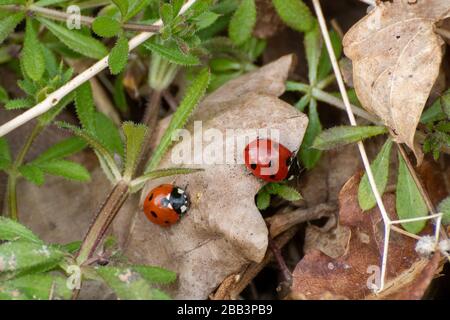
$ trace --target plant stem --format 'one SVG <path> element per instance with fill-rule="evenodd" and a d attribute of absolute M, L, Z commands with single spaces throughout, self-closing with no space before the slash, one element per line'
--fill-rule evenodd
<path fill-rule="evenodd" d="M 71 18 L 71 14 L 70 14 L 56 10 L 33 5 L 26 7 L 18 5 L 6 5 L 1 7 L 1 8 L 12 11 L 25 11 L 32 12 L 40 16 L 58 21 L 66 22 Z M 159 32 L 160 26 L 142 24 L 134 23 L 122 23 L 122 28 L 130 31 L 153 32 Z M 87 26 L 91 26 L 95 18 L 81 15 L 80 18 L 80 24 Z"/>
<path fill-rule="evenodd" d="M 13 164 L 9 173 L 8 180 L 7 194 L 8 212 L 10 218 L 17 221 L 18 219 L 17 191 L 17 180 L 19 176 L 18 168 L 23 164 L 26 155 L 37 136 L 41 133 L 44 127 L 38 123 L 33 129 L 24 144 L 16 158 Z"/>
<path fill-rule="evenodd" d="M 122 206 L 129 196 L 129 186 L 127 182 L 123 181 L 119 181 L 113 188 L 106 200 L 100 209 L 89 229 L 83 241 L 80 249 L 77 255 L 76 261 L 80 265 L 86 262 L 93 254 L 97 248 L 110 225 Z"/>

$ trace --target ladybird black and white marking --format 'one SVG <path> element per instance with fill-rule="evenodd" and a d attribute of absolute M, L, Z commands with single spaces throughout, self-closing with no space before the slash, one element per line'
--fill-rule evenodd
<path fill-rule="evenodd" d="M 144 212 L 146 216 L 151 222 L 164 227 L 170 226 L 176 223 L 188 212 L 190 204 L 188 194 L 182 188 L 169 184 L 164 184 L 155 188 L 149 192 L 144 202 Z"/>

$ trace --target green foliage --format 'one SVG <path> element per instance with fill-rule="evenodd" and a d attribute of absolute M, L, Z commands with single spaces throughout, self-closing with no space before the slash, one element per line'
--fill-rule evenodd
<path fill-rule="evenodd" d="M 318 70 L 322 50 L 322 46 L 321 35 L 318 23 L 314 23 L 314 26 L 307 32 L 305 34 L 304 42 L 309 73 L 309 81 L 311 85 L 315 85 L 317 80 Z"/>
<path fill-rule="evenodd" d="M 450 225 L 450 197 L 448 197 L 442 201 L 439 205 L 438 208 L 439 212 L 443 213 L 442 222 L 445 225 Z"/>
<path fill-rule="evenodd" d="M 119 299 L 126 300 L 166 300 L 171 298 L 158 289 L 152 288 L 150 284 L 146 279 L 149 275 L 150 269 L 144 270 L 146 275 L 144 278 L 138 271 L 131 267 L 124 268 L 114 267 L 99 267 L 95 270 L 111 289 L 113 289 Z"/>
<path fill-rule="evenodd" d="M 30 230 L 21 224 L 13 220 L 4 217 L 0 217 L 0 241 L 15 241 L 19 240 L 32 242 L 37 243 L 43 242 Z"/>
<path fill-rule="evenodd" d="M 399 219 L 408 219 L 424 217 L 429 213 L 425 202 L 413 178 L 410 173 L 406 164 L 399 152 L 398 159 L 399 157 L 399 168 L 396 195 L 396 209 Z M 411 222 L 402 224 L 403 228 L 409 232 L 416 234 L 423 230 L 426 224 L 426 220 Z"/>
<path fill-rule="evenodd" d="M 142 125 L 136 125 L 130 122 L 125 122 L 122 127 L 125 137 L 125 148 L 126 146 L 125 158 L 124 175 L 125 179 L 131 179 L 139 162 L 142 148 L 144 142 L 148 131 L 146 126 Z"/>
<path fill-rule="evenodd" d="M 70 30 L 60 25 L 43 18 L 39 18 L 38 20 L 63 43 L 70 49 L 87 57 L 98 59 L 105 57 L 108 53 L 104 45 L 99 41 L 88 35 L 74 30 Z"/>
<path fill-rule="evenodd" d="M 91 87 L 90 82 L 86 82 L 80 86 L 76 91 L 75 98 L 75 105 L 78 118 L 83 128 L 91 132 L 94 132 L 95 128 L 94 118 L 95 110 Z"/>
<path fill-rule="evenodd" d="M 33 106 L 33 100 L 30 98 L 17 98 L 19 99 L 14 99 L 10 100 L 6 103 L 4 107 L 8 110 L 27 109 Z"/>
<path fill-rule="evenodd" d="M 334 127 L 323 132 L 316 138 L 312 147 L 321 150 L 328 150 L 351 143 L 360 141 L 368 138 L 387 133 L 387 128 L 380 126 L 340 126 L 338 127 Z"/>
<path fill-rule="evenodd" d="M 387 139 L 386 143 L 384 145 L 375 159 L 371 165 L 371 168 L 373 173 L 377 188 L 381 196 L 382 196 L 385 191 L 387 185 L 389 173 L 390 157 L 393 143 L 391 139 Z M 376 200 L 371 188 L 368 178 L 367 173 L 365 173 L 361 180 L 358 191 L 358 199 L 360 207 L 365 211 L 372 209 L 376 204 Z"/>
<path fill-rule="evenodd" d="M 314 142 L 318 139 L 322 131 L 322 127 L 317 109 L 317 101 L 312 98 L 309 102 L 309 109 L 308 113 L 309 121 L 307 129 L 300 149 L 299 156 L 301 161 L 307 170 L 314 168 L 320 159 L 322 152 L 318 149 L 313 146 Z"/>
<path fill-rule="evenodd" d="M 43 185 L 45 181 L 45 179 L 44 172 L 39 168 L 35 165 L 31 164 L 26 164 L 28 165 L 23 165 L 18 168 L 18 170 L 22 176 L 30 182 L 39 186 Z"/>
<path fill-rule="evenodd" d="M 8 168 L 10 166 L 12 162 L 12 158 L 9 145 L 6 139 L 7 138 L 1 137 L 0 140 L 0 170 L 4 170 Z"/>
<path fill-rule="evenodd" d="M 172 136 L 178 130 L 183 128 L 195 108 L 199 103 L 206 91 L 210 80 L 210 71 L 204 68 L 194 80 L 187 90 L 185 95 L 177 110 L 174 114 L 169 125 L 164 134 L 151 159 L 146 168 L 146 173 L 155 169 L 165 153 L 172 143 Z"/>
<path fill-rule="evenodd" d="M 258 209 L 263 210 L 269 208 L 271 195 L 278 196 L 288 201 L 297 201 L 302 199 L 301 195 L 298 191 L 291 187 L 285 184 L 279 183 L 269 183 L 260 190 L 257 195 L 256 202 Z"/>
<path fill-rule="evenodd" d="M 119 9 L 121 13 L 122 17 L 126 17 L 127 13 L 128 13 L 129 5 L 129 1 L 127 0 L 112 0 L 112 1 Z"/>
<path fill-rule="evenodd" d="M 199 58 L 192 54 L 183 52 L 175 42 L 171 41 L 166 42 L 163 44 L 158 43 L 156 39 L 151 39 L 144 43 L 144 47 L 148 49 L 166 59 L 172 63 L 183 66 L 194 66 L 200 64 Z"/>
<path fill-rule="evenodd" d="M 41 163 L 52 160 L 65 158 L 78 152 L 85 148 L 86 144 L 83 140 L 77 137 L 70 137 L 59 142 L 51 146 L 45 151 L 40 154 L 32 163 Z"/>
<path fill-rule="evenodd" d="M 94 21 L 92 25 L 92 30 L 98 35 L 102 37 L 107 37 L 105 38 L 112 37 L 118 35 L 121 30 L 122 30 L 121 25 L 116 19 L 106 16 L 98 16 Z"/>
<path fill-rule="evenodd" d="M 254 0 L 242 0 L 239 6 L 231 19 L 229 26 L 229 36 L 233 43 L 238 46 L 243 44 L 245 42 L 250 38 L 256 23 L 256 6 Z"/>
<path fill-rule="evenodd" d="M 117 41 L 117 42 L 111 51 L 108 60 L 109 64 L 109 68 L 112 74 L 115 75 L 119 74 L 125 67 L 127 63 L 129 50 L 128 41 L 125 36 L 120 36 Z"/>
<path fill-rule="evenodd" d="M 30 19 L 27 19 L 25 37 L 23 50 L 22 55 L 24 69 L 27 74 L 31 79 L 35 81 L 39 81 L 42 77 L 44 73 L 45 69 L 45 62 L 43 52 L 40 44 L 38 40 L 36 32 Z"/>
<path fill-rule="evenodd" d="M 140 265 L 135 265 L 131 268 L 139 273 L 145 280 L 151 283 L 160 284 L 169 284 L 175 281 L 177 276 L 176 273 L 159 267 Z"/>
<path fill-rule="evenodd" d="M 179 168 L 172 168 L 170 169 L 166 169 L 150 171 L 135 179 L 130 183 L 130 188 L 132 193 L 136 192 L 140 190 L 144 183 L 150 180 L 176 175 L 189 174 L 199 172 L 203 170 L 201 169 Z"/>
<path fill-rule="evenodd" d="M 27 274 L 42 272 L 55 268 L 62 260 L 64 256 L 64 253 L 58 249 L 52 246 L 44 244 L 19 240 L 20 241 L 7 242 L 1 245 L 0 246 L 0 261 L 2 261 L 2 267 L 0 270 L 0 279 L 4 280 Z"/>
<path fill-rule="evenodd" d="M 44 172 L 50 174 L 63 177 L 67 179 L 72 180 L 83 182 L 90 181 L 90 175 L 86 168 L 79 164 L 71 161 L 63 160 L 53 160 L 49 161 L 35 163 L 31 164 L 37 167 Z"/>
<path fill-rule="evenodd" d="M 67 287 L 65 278 L 59 275 L 55 275 L 47 273 L 42 274 L 33 274 L 20 277 L 4 282 L 0 282 L 0 286 L 2 290 L 0 293 L 0 300 L 47 300 L 51 299 L 55 300 L 66 299 L 66 300 L 70 299 L 72 292 Z"/>
<path fill-rule="evenodd" d="M 0 21 L 0 43 L 1 45 L 11 32 L 13 32 L 17 25 L 22 21 L 24 17 L 24 13 L 20 12 L 10 15 L 9 15 L 1 20 Z"/>
<path fill-rule="evenodd" d="M 299 32 L 306 32 L 312 29 L 315 23 L 315 19 L 312 15 L 308 7 L 300 0 L 271 0 L 278 14 L 286 25 Z"/>

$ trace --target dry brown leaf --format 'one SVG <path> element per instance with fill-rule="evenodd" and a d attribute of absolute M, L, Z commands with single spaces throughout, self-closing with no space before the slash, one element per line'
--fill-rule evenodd
<path fill-rule="evenodd" d="M 370 13 L 354 26 L 346 35 L 343 41 L 345 53 L 353 61 L 353 75 L 354 85 L 358 96 L 364 108 L 380 117 L 393 132 L 398 142 L 405 143 L 416 152 L 416 156 L 420 163 L 422 156 L 420 150 L 414 146 L 414 136 L 422 111 L 439 74 L 443 53 L 444 40 L 434 32 L 434 24 L 450 15 L 450 2 L 446 0 L 393 0 L 379 3 Z"/>
<path fill-rule="evenodd" d="M 434 276 L 438 271 L 440 259 L 436 257 L 430 261 L 419 257 L 415 251 L 415 240 L 396 233 L 392 233 L 390 242 L 386 284 L 386 289 L 381 296 L 375 296 L 368 287 L 368 283 L 380 264 L 383 245 L 383 222 L 378 209 L 363 213 L 359 207 L 357 199 L 357 192 L 361 174 L 359 173 L 351 178 L 341 190 L 339 202 L 340 206 L 340 225 L 351 229 L 351 234 L 347 249 L 344 255 L 338 258 L 334 259 L 316 249 L 308 250 L 293 272 L 292 299 L 322 299 L 327 296 L 351 299 L 379 299 L 391 297 L 406 299 L 416 299 L 422 297 Z M 395 195 L 386 193 L 383 198 L 387 210 L 391 218 L 396 218 L 395 209 Z M 404 288 L 409 288 L 405 293 Z"/>
<path fill-rule="evenodd" d="M 186 187 L 192 202 L 188 215 L 178 224 L 168 229 L 154 225 L 147 220 L 139 208 L 131 219 L 132 223 L 128 235 L 124 234 L 123 218 L 114 227 L 120 235 L 121 239 L 127 238 L 124 248 L 126 254 L 132 262 L 161 266 L 176 271 L 178 275 L 178 281 L 171 291 L 173 298 L 205 299 L 227 276 L 240 272 L 242 267 L 252 261 L 259 262 L 265 255 L 268 243 L 268 231 L 265 223 L 255 204 L 254 197 L 264 182 L 249 174 L 244 165 L 238 164 L 217 164 L 215 165 L 198 165 L 206 170 L 195 174 L 153 181 L 144 188 L 142 197 L 146 196 L 148 191 L 159 184 L 167 182 Z M 224 135 L 226 129 L 272 128 L 280 130 L 280 141 L 290 149 L 295 150 L 299 147 L 308 122 L 307 117 L 276 97 L 284 92 L 284 84 L 292 63 L 292 56 L 286 56 L 252 73 L 230 82 L 206 98 L 200 105 L 186 128 L 192 133 L 194 121 L 202 121 L 203 130 L 214 128 L 220 130 Z M 161 164 L 162 168 L 180 166 L 171 163 L 170 151 Z"/>

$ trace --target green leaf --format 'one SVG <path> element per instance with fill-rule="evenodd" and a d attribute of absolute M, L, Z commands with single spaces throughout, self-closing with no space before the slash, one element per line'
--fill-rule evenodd
<path fill-rule="evenodd" d="M 314 25 L 315 19 L 312 15 L 308 7 L 300 0 L 271 0 L 278 14 L 285 24 L 297 31 L 302 32 L 306 32 L 312 29 Z"/>
<path fill-rule="evenodd" d="M 0 141 L 0 170 L 4 170 L 10 166 L 12 162 L 12 158 L 9 145 L 7 139 L 1 136 Z"/>
<path fill-rule="evenodd" d="M 0 0 L 0 5 L 19 4 L 25 4 L 25 0 Z"/>
<path fill-rule="evenodd" d="M 209 11 L 203 13 L 194 19 L 194 21 L 197 27 L 197 30 L 201 30 L 206 28 L 210 26 L 217 21 L 217 20 L 220 16 L 219 14 Z"/>
<path fill-rule="evenodd" d="M 281 197 L 286 200 L 291 201 L 296 201 L 302 199 L 302 197 L 300 193 L 296 190 L 295 189 L 284 184 L 278 183 L 268 183 L 264 188 L 267 193 L 271 195 L 276 195 Z"/>
<path fill-rule="evenodd" d="M 143 278 L 151 283 L 166 284 L 173 283 L 176 279 L 177 275 L 175 272 L 158 267 L 151 266 L 137 265 L 132 265 L 132 269 L 140 274 Z"/>
<path fill-rule="evenodd" d="M 123 74 L 118 77 L 117 76 L 114 82 L 114 86 L 113 97 L 115 105 L 121 112 L 127 112 L 128 108 L 127 102 L 124 85 L 123 84 Z"/>
<path fill-rule="evenodd" d="M 20 240 L 38 243 L 42 243 L 42 241 L 30 230 L 23 225 L 14 220 L 3 217 L 0 217 L 0 241 L 13 241 Z"/>
<path fill-rule="evenodd" d="M 314 27 L 312 29 L 305 33 L 304 42 L 309 73 L 309 81 L 311 85 L 315 85 L 317 80 L 318 69 L 322 46 L 321 35 L 318 23 L 314 23 Z"/>
<path fill-rule="evenodd" d="M 10 100 L 5 104 L 4 108 L 8 110 L 27 109 L 33 106 L 34 102 L 31 98 L 20 98 L 16 99 Z"/>
<path fill-rule="evenodd" d="M 128 12 L 129 4 L 128 0 L 112 0 L 112 1 L 119 9 L 121 13 L 122 17 L 126 17 L 126 16 Z"/>
<path fill-rule="evenodd" d="M 445 225 L 449 225 L 450 223 L 450 197 L 448 197 L 442 201 L 439 205 L 438 208 L 439 212 L 443 213 L 442 222 Z"/>
<path fill-rule="evenodd" d="M 95 270 L 103 279 L 110 288 L 113 289 L 119 299 L 126 300 L 145 300 L 162 299 L 164 298 L 169 299 L 169 297 L 164 295 L 160 295 L 161 292 L 153 289 L 145 279 L 137 272 L 130 268 L 106 267 L 99 267 Z"/>
<path fill-rule="evenodd" d="M 400 153 L 398 154 L 399 162 L 399 168 L 396 195 L 396 208 L 399 219 L 407 219 L 424 217 L 429 213 L 425 202 L 413 178 L 410 173 L 406 164 Z M 425 220 L 420 221 L 401 224 L 404 229 L 411 233 L 416 234 L 423 230 L 426 224 Z"/>
<path fill-rule="evenodd" d="M 325 131 L 318 136 L 314 142 L 313 147 L 319 150 L 329 150 L 341 146 L 366 139 L 378 135 L 387 133 L 387 129 L 382 126 L 341 126 L 337 127 L 334 127 Z"/>
<path fill-rule="evenodd" d="M 79 120 L 83 128 L 91 132 L 94 132 L 94 123 L 95 125 L 94 118 L 95 110 L 93 97 L 90 82 L 88 81 L 83 84 L 76 90 L 75 95 L 75 102 L 76 112 Z"/>
<path fill-rule="evenodd" d="M 372 169 L 377 188 L 381 196 L 384 194 L 388 181 L 390 158 L 393 141 L 388 138 L 386 142 L 371 165 L 371 169 Z M 369 182 L 368 177 L 366 172 L 360 181 L 358 192 L 358 199 L 360 207 L 365 211 L 369 210 L 375 207 L 376 203 L 376 200 Z"/>
<path fill-rule="evenodd" d="M 64 253 L 52 246 L 25 241 L 14 241 L 0 245 L 0 260 L 2 263 L 0 266 L 0 279 L 7 279 L 27 274 L 42 272 L 52 269 L 57 266 L 64 257 Z"/>
<path fill-rule="evenodd" d="M 201 64 L 199 58 L 189 53 L 184 53 L 175 42 L 167 42 L 163 45 L 156 42 L 156 39 L 150 39 L 144 43 L 144 47 L 159 55 L 164 58 L 173 63 L 184 66 L 192 66 Z"/>
<path fill-rule="evenodd" d="M 50 161 L 40 162 L 35 165 L 40 169 L 46 173 L 57 176 L 60 176 L 70 180 L 85 182 L 90 180 L 90 175 L 86 168 L 79 164 L 71 161 L 63 160 L 52 160 Z"/>
<path fill-rule="evenodd" d="M 4 40 L 8 37 L 9 34 L 13 32 L 17 25 L 23 20 L 24 16 L 25 15 L 21 12 L 18 13 L 12 14 L 1 20 L 0 21 L 0 44 L 2 44 Z"/>
<path fill-rule="evenodd" d="M 259 210 L 264 210 L 268 208 L 270 204 L 270 200 L 271 198 L 269 193 L 263 187 L 257 195 L 256 199 L 256 203 Z"/>
<path fill-rule="evenodd" d="M 302 199 L 302 197 L 300 193 L 296 190 L 293 188 L 283 184 L 278 184 L 277 190 L 276 194 L 282 198 L 288 201 L 297 201 Z"/>
<path fill-rule="evenodd" d="M 6 104 L 9 99 L 9 97 L 7 92 L 1 85 L 0 88 L 0 103 Z"/>
<path fill-rule="evenodd" d="M 44 173 L 41 169 L 36 166 L 31 164 L 26 164 L 28 165 L 23 165 L 19 167 L 19 171 L 22 176 L 30 182 L 35 184 L 39 186 L 43 184 L 45 181 Z"/>
<path fill-rule="evenodd" d="M 102 113 L 95 112 L 94 119 L 94 127 L 95 135 L 109 151 L 112 154 L 117 154 L 122 157 L 124 153 L 124 146 L 118 129 L 111 119 Z"/>
<path fill-rule="evenodd" d="M 143 144 L 148 130 L 145 125 L 136 125 L 131 122 L 125 122 L 122 127 L 125 137 L 126 152 L 124 171 L 124 177 L 130 179 L 131 179 L 135 171 L 137 165 L 139 161 L 142 149 Z"/>
<path fill-rule="evenodd" d="M 170 176 L 195 173 L 198 172 L 203 171 L 203 169 L 178 168 L 177 168 L 172 168 L 168 169 L 157 170 L 151 171 L 133 180 L 130 184 L 131 192 L 133 193 L 139 191 L 140 189 L 146 181 Z"/>
<path fill-rule="evenodd" d="M 299 111 L 303 112 L 306 107 L 310 102 L 311 100 L 311 96 L 309 94 L 305 94 L 295 105 L 295 106 Z"/>
<path fill-rule="evenodd" d="M 441 99 L 437 99 L 432 105 L 432 106 L 425 110 L 422 115 L 420 121 L 421 123 L 426 124 L 431 123 L 435 121 L 438 121 L 443 120 L 447 118 L 445 112 L 444 114 L 443 109 L 441 103 Z"/>
<path fill-rule="evenodd" d="M 86 147 L 86 143 L 82 139 L 78 137 L 70 137 L 55 144 L 50 147 L 45 151 L 38 156 L 32 163 L 40 163 L 52 160 L 59 159 L 69 156 L 78 152 L 82 150 Z"/>
<path fill-rule="evenodd" d="M 441 101 L 442 109 L 448 118 L 450 118 L 450 89 L 449 89 L 442 95 L 440 99 Z"/>
<path fill-rule="evenodd" d="M 245 42 L 251 37 L 254 27 L 256 23 L 256 6 L 254 0 L 243 0 L 233 15 L 230 22 L 228 31 L 230 39 L 232 40 L 235 45 L 241 45 Z"/>
<path fill-rule="evenodd" d="M 48 28 L 48 30 L 54 34 L 58 39 L 68 47 L 74 51 L 88 57 L 95 59 L 101 59 L 106 56 L 108 52 L 105 46 L 99 41 L 90 36 L 80 32 L 68 29 L 60 25 L 43 18 L 38 18 L 39 21 Z"/>
<path fill-rule="evenodd" d="M 204 95 L 208 86 L 210 79 L 210 73 L 208 69 L 203 69 L 188 88 L 184 97 L 177 110 L 173 115 L 171 121 L 162 138 L 145 170 L 146 173 L 155 169 L 166 152 L 172 143 L 172 135 L 178 130 L 183 128 L 194 110 Z"/>
<path fill-rule="evenodd" d="M 162 3 L 162 5 L 160 7 L 160 16 L 163 22 L 163 25 L 166 26 L 170 25 L 173 20 L 174 16 L 173 8 L 171 4 L 167 3 Z"/>
<path fill-rule="evenodd" d="M 321 157 L 322 151 L 312 148 L 312 146 L 315 140 L 322 131 L 322 127 L 317 109 L 317 101 L 314 99 L 310 99 L 309 112 L 309 121 L 307 129 L 300 149 L 299 156 L 301 161 L 305 167 L 305 168 L 309 170 L 315 167 Z"/>
<path fill-rule="evenodd" d="M 35 81 L 39 81 L 42 77 L 44 73 L 45 69 L 45 62 L 43 53 L 41 45 L 39 41 L 31 19 L 27 19 L 25 35 L 24 44 L 22 55 L 24 69 L 27 74 L 31 79 Z"/>
<path fill-rule="evenodd" d="M 319 81 L 323 79 L 328 76 L 328 75 L 332 69 L 332 65 L 329 56 L 326 46 L 322 46 L 321 56 L 320 57 L 318 71 L 318 76 L 317 76 Z M 339 35 L 336 31 L 333 30 L 329 32 L 330 38 L 335 55 L 339 59 L 342 54 L 342 43 L 341 39 Z"/>
<path fill-rule="evenodd" d="M 121 178 L 120 172 L 115 162 L 112 154 L 108 149 L 99 138 L 94 135 L 86 130 L 84 130 L 70 124 L 62 122 L 58 122 L 57 125 L 61 128 L 70 130 L 77 136 L 81 138 L 89 144 L 94 150 L 99 159 L 101 165 L 104 170 L 106 175 L 114 181 Z"/>
<path fill-rule="evenodd" d="M 111 37 L 118 35 L 121 30 L 121 24 L 115 19 L 108 16 L 99 16 L 93 21 L 92 26 L 92 30 L 98 35 L 102 37 L 108 38 Z"/>
<path fill-rule="evenodd" d="M 128 13 L 124 16 L 122 20 L 125 21 L 127 21 L 132 18 L 136 15 L 148 5 L 152 0 L 134 0 L 129 6 Z"/>
<path fill-rule="evenodd" d="M 108 60 L 110 72 L 114 75 L 116 75 L 122 71 L 125 67 L 127 63 L 129 51 L 128 41 L 126 37 L 122 36 L 118 38 L 117 42 L 111 51 Z"/>
<path fill-rule="evenodd" d="M 0 286 L 2 290 L 0 293 L 0 300 L 48 300 L 50 299 L 55 300 L 70 299 L 72 292 L 67 286 L 66 284 L 67 278 L 60 276 L 46 273 L 44 274 L 38 274 L 28 275 L 13 279 L 4 282 L 0 282 Z"/>

